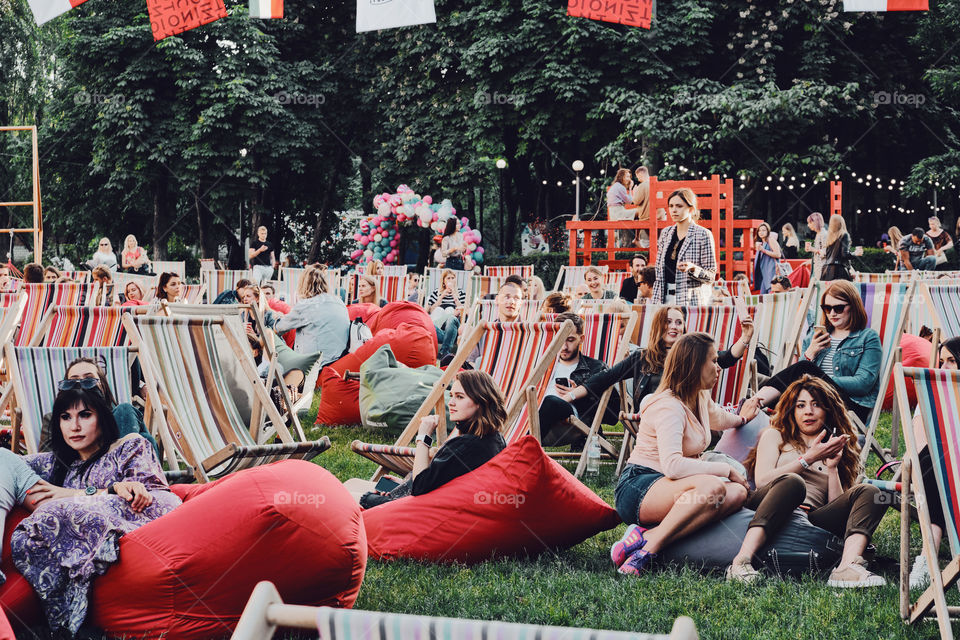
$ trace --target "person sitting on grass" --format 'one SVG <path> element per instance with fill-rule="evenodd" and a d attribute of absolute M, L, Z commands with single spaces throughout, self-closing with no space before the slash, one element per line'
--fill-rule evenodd
<path fill-rule="evenodd" d="M 667 356 L 661 381 L 656 393 L 646 398 L 639 408 L 640 417 L 635 445 L 615 490 L 616 509 L 623 521 L 632 524 L 611 549 L 611 558 L 620 573 L 638 575 L 648 568 L 660 550 L 672 542 L 740 509 L 747 498 L 748 490 L 747 480 L 728 463 L 699 460 L 711 441 L 711 430 L 723 430 L 743 426 L 747 419 L 726 411 L 709 397 L 719 375 L 718 352 L 711 337 L 703 333 L 691 333 L 679 338 Z"/>
<path fill-rule="evenodd" d="M 439 420 L 435 414 L 421 419 L 417 437 L 413 470 L 405 481 L 389 492 L 370 491 L 361 497 L 360 505 L 366 509 L 409 495 L 419 496 L 430 492 L 486 463 L 506 447 L 501 431 L 506 420 L 505 402 L 501 391 L 487 373 L 478 371 L 460 371 L 450 386 L 450 399 L 447 406 L 455 427 L 431 460 L 430 453 Z"/>
<path fill-rule="evenodd" d="M 862 555 L 888 507 L 888 501 L 880 499 L 880 490 L 875 486 L 856 483 L 862 469 L 859 462 L 860 450 L 855 432 L 840 395 L 832 385 L 817 377 L 805 375 L 789 386 L 779 400 L 770 428 L 764 431 L 757 446 L 746 459 L 745 466 L 753 476 L 758 490 L 750 494 L 745 506 L 756 511 L 740 549 L 726 573 L 728 580 L 751 583 L 760 576 L 752 565 L 752 559 L 771 535 L 782 527 L 796 508 L 802 508 L 812 524 L 831 532 L 844 540 L 843 553 L 839 564 L 829 576 L 828 586 L 842 588 L 854 588 L 886 585 L 885 579 L 868 571 Z"/>

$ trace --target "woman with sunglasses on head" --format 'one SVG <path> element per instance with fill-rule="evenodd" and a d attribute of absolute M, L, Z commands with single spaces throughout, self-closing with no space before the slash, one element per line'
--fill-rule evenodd
<path fill-rule="evenodd" d="M 104 573 L 117 560 L 120 537 L 171 511 L 182 501 L 170 491 L 157 455 L 148 442 L 137 434 L 121 437 L 109 407 L 99 391 L 74 388 L 58 393 L 53 405 L 54 427 L 51 433 L 52 451 L 28 456 L 24 459 L 40 479 L 25 493 L 25 505 L 34 511 L 16 527 L 10 539 L 14 564 L 40 597 L 50 626 L 57 633 L 76 634 L 87 617 L 89 588 L 93 580 Z"/>
<path fill-rule="evenodd" d="M 699 213 L 696 196 L 690 188 L 682 188 L 671 193 L 668 199 L 669 212 L 674 224 L 666 228 L 658 237 L 656 268 L 656 279 L 652 301 L 657 304 L 706 305 L 711 303 L 712 293 L 712 284 L 716 277 L 717 263 L 713 236 L 711 232 L 697 224 Z"/>
<path fill-rule="evenodd" d="M 923 483 L 931 524 L 934 553 L 938 553 L 943 534 L 946 529 L 946 523 L 942 500 L 938 498 L 940 491 L 936 478 L 931 450 L 918 406 L 913 416 L 912 429 L 919 456 L 919 475 Z M 952 370 L 960 369 L 960 337 L 953 337 L 942 343 L 938 354 L 938 368 Z M 924 588 L 930 583 L 930 575 L 926 556 L 921 552 L 915 559 L 909 577 L 909 588 Z"/>
<path fill-rule="evenodd" d="M 502 393 L 488 373 L 475 370 L 465 370 L 458 373 L 450 387 L 450 399 L 447 405 L 451 421 L 456 425 L 447 439 L 431 459 L 430 453 L 439 421 L 438 416 L 431 415 L 421 419 L 417 438 L 413 470 L 404 482 L 389 492 L 372 491 L 363 495 L 360 501 L 361 507 L 370 508 L 409 495 L 423 495 L 483 465 L 507 446 L 501 433 L 506 419 L 505 404 Z"/>
<path fill-rule="evenodd" d="M 821 297 L 822 323 L 815 326 L 805 337 L 800 361 L 786 368 L 766 381 L 757 394 L 743 403 L 741 411 L 753 413 L 767 406 L 772 406 L 788 386 L 805 375 L 811 375 L 824 379 L 838 391 L 847 408 L 852 411 L 863 421 L 867 420 L 875 404 L 879 389 L 879 377 L 883 350 L 877 332 L 867 326 L 867 316 L 857 288 L 846 280 L 836 280 L 827 286 Z"/>

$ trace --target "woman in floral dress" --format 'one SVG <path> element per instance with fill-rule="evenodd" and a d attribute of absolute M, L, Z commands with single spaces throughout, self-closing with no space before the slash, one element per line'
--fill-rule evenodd
<path fill-rule="evenodd" d="M 27 456 L 24 460 L 42 479 L 27 491 L 25 505 L 35 511 L 18 525 L 11 538 L 14 563 L 42 600 L 52 630 L 76 634 L 87 616 L 89 587 L 92 581 L 118 560 L 119 538 L 174 509 L 182 502 L 170 491 L 152 444 L 139 435 L 133 434 L 120 438 L 117 425 L 100 391 L 64 381 L 52 408 L 53 424 L 60 427 L 51 429 L 51 452 Z"/>

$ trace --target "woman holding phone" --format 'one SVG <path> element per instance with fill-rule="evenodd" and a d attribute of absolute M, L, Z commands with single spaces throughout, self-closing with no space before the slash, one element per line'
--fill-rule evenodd
<path fill-rule="evenodd" d="M 856 286 L 845 280 L 836 280 L 827 286 L 821 297 L 823 320 L 810 331 L 804 341 L 801 359 L 769 379 L 757 394 L 743 403 L 742 410 L 751 414 L 764 407 L 773 405 L 788 386 L 806 374 L 826 380 L 839 393 L 847 408 L 855 412 L 861 420 L 866 421 L 875 404 L 879 389 L 879 375 L 883 349 L 877 332 L 867 326 L 867 316 Z"/>

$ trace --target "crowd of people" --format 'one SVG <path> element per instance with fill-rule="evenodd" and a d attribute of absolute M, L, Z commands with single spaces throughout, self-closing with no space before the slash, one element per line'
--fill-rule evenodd
<path fill-rule="evenodd" d="M 730 581 L 753 582 L 760 576 L 753 562 L 759 550 L 797 512 L 843 541 L 842 558 L 827 580 L 834 587 L 872 587 L 886 582 L 866 566 L 865 551 L 887 508 L 874 486 L 859 483 L 861 445 L 847 411 L 865 420 L 876 405 L 882 348 L 848 270 L 853 250 L 841 216 L 811 215 L 807 221 L 816 238 L 805 247 L 813 256 L 813 278 L 824 280 L 817 322 L 802 344 L 799 360 L 774 374 L 758 360 L 762 386 L 731 411 L 709 397 L 722 368 L 733 367 L 746 356 L 755 331 L 752 318 L 742 316 L 739 336 L 731 344 L 716 344 L 709 335 L 687 331 L 686 306 L 730 301 L 730 289 L 717 286 L 717 258 L 712 234 L 699 225 L 696 195 L 684 188 L 668 196 L 670 224 L 658 235 L 655 265 L 635 254 L 618 292 L 607 287 L 602 270 L 589 267 L 574 290 L 548 291 L 538 277 L 507 276 L 492 295 L 495 323 L 517 322 L 525 300 L 540 301 L 541 312 L 575 329 L 561 346 L 538 413 L 542 445 L 580 450 L 587 444 L 584 432 L 571 425 L 571 416 L 590 423 L 601 408 L 599 398 L 614 389 L 600 422 L 611 426 L 620 420 L 617 390 L 623 382 L 635 413 L 636 438 L 615 488 L 615 507 L 628 528 L 611 549 L 611 558 L 619 573 L 637 575 L 647 570 L 665 547 L 745 507 L 755 512 L 737 555 L 725 574 Z M 101 365 L 83 357 L 69 366 L 44 429 L 41 452 L 26 457 L 0 450 L 0 510 L 20 504 L 32 511 L 11 536 L 17 567 L 42 598 L 50 627 L 75 634 L 86 620 L 89 583 L 115 561 L 119 537 L 175 509 L 179 503 L 166 483 L 156 442 L 137 408 L 114 400 Z M 298 284 L 298 300 L 291 305 L 266 284 L 276 265 L 275 250 L 262 227 L 248 254 L 252 276 L 219 295 L 213 304 L 262 305 L 263 327 L 246 324 L 252 352 L 262 354 L 268 328 L 291 341 L 277 340 L 283 376 L 294 385 L 303 383 L 302 358 L 319 357 L 322 368 L 351 350 L 350 307 L 322 264 L 307 266 Z M 405 496 L 426 494 L 486 463 L 504 449 L 505 398 L 489 374 L 475 369 L 482 346 L 476 345 L 450 388 L 448 407 L 453 429 L 443 445 L 430 456 L 439 418 L 427 416 L 419 424 L 412 472 L 390 491 L 371 491 L 359 499 L 368 509 Z M 468 301 L 459 279 L 462 244 L 454 230 L 444 234 L 440 247 L 445 266 L 435 290 L 420 290 L 421 274 L 407 274 L 408 301 L 421 305 L 437 330 L 438 364 L 447 364 L 460 349 Z M 583 353 L 584 319 L 575 310 L 577 299 L 599 301 L 605 313 L 629 313 L 633 304 L 656 304 L 644 348 L 631 344 L 627 356 L 612 367 Z M 743 282 L 744 290 L 770 294 L 790 290 L 792 284 L 776 267 L 782 258 L 797 254 L 800 238 L 788 224 L 779 237 L 766 223 L 758 228 L 754 286 Z M 896 262 L 905 269 L 933 269 L 953 241 L 933 217 L 930 230 L 897 239 L 890 228 Z M 109 283 L 114 270 L 150 275 L 151 261 L 130 235 L 118 262 L 108 239 L 103 238 L 88 265 L 95 280 Z M 622 170 L 609 194 L 611 216 L 645 216 L 644 171 L 637 170 L 637 185 Z M 377 284 L 384 265 L 374 262 L 358 275 L 355 304 L 382 306 Z M 154 299 L 180 301 L 183 283 L 177 273 L 159 273 Z M 68 278 L 51 267 L 30 263 L 24 269 L 24 282 L 62 282 Z M 929 445 L 916 425 L 922 450 L 920 475 L 930 494 L 937 492 Z M 945 342 L 938 354 L 940 367 L 955 368 L 960 357 L 960 337 Z M 143 306 L 147 297 L 139 284 L 129 281 L 123 291 L 123 306 Z M 910 580 L 920 585 L 930 571 L 919 557 Z M 931 509 L 931 519 L 942 537 L 944 513 Z M 725 453 L 730 460 L 701 457 L 712 446 Z M 10 279 L 9 271 L 2 267 L 0 285 Z"/>

